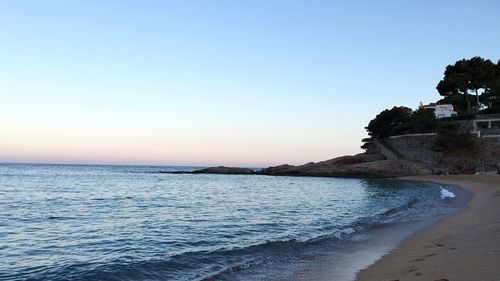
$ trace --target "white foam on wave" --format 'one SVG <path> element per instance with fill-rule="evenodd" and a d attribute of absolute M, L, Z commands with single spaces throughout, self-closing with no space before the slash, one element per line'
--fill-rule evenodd
<path fill-rule="evenodd" d="M 455 196 L 456 195 L 452 192 L 443 188 L 444 187 L 441 187 L 440 196 L 441 194 L 441 199 L 450 198 L 454 198 Z"/>
<path fill-rule="evenodd" d="M 338 231 L 334 233 L 334 237 L 339 238 L 337 239 L 341 239 L 346 235 L 351 235 L 355 233 L 357 231 L 353 228 L 345 228 L 345 229 Z"/>

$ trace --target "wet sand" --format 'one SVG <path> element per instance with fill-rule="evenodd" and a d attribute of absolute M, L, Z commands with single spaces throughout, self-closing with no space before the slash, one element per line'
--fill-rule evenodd
<path fill-rule="evenodd" d="M 382 281 L 397 280 L 401 281 L 412 280 L 426 280 L 453 281 L 462 280 L 466 281 L 477 280 L 485 281 L 492 280 L 500 280 L 500 176 L 458 175 L 452 176 L 429 176 L 407 177 L 403 179 L 433 182 L 443 184 L 456 185 L 471 191 L 474 195 L 464 210 L 443 220 L 431 227 L 409 238 L 397 248 L 369 267 L 359 272 L 356 280 Z"/>
<path fill-rule="evenodd" d="M 372 232 L 368 240 L 354 241 L 342 245 L 343 247 L 335 250 L 332 254 L 327 254 L 320 256 L 316 256 L 308 262 L 304 262 L 299 270 L 284 278 L 278 279 L 280 281 L 333 281 L 354 280 L 358 271 L 369 266 L 396 247 L 403 241 L 415 233 L 427 228 L 436 222 L 440 218 L 436 218 L 413 222 L 400 223 L 379 228 Z"/>

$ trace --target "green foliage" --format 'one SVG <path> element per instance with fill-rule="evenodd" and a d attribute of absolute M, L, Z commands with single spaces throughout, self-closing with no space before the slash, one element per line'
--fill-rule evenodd
<path fill-rule="evenodd" d="M 370 153 L 375 152 L 375 146 L 372 138 L 363 138 L 362 141 L 363 145 L 362 143 L 361 148 L 365 150 L 367 152 L 365 153 Z"/>
<path fill-rule="evenodd" d="M 409 108 L 403 107 L 393 107 L 392 109 L 383 111 L 374 118 L 365 128 L 371 137 L 380 138 L 386 138 L 394 135 L 411 134 L 435 132 L 438 126 L 438 122 L 435 117 L 434 113 L 432 109 L 422 109 L 413 111 Z"/>
<path fill-rule="evenodd" d="M 438 84 L 436 88 L 443 97 L 437 104 L 452 104 L 460 116 L 444 119 L 451 120 L 474 119 L 477 112 L 484 113 L 500 112 L 500 60 L 495 64 L 489 60 L 477 56 L 472 58 L 459 60 L 452 65 L 448 65 L 445 70 L 443 79 Z M 470 147 L 475 139 L 465 132 L 461 132 L 457 124 L 446 122 L 441 125 L 435 117 L 433 109 L 424 109 L 413 111 L 409 108 L 401 106 L 386 110 L 378 114 L 365 128 L 371 138 L 385 138 L 396 135 L 408 134 L 429 133 L 439 131 L 439 136 L 437 147 L 444 150 L 455 149 Z M 372 140 L 367 138 L 362 147 L 367 149 Z M 476 98 L 470 98 L 471 93 Z"/>
<path fill-rule="evenodd" d="M 375 148 L 374 144 L 370 142 L 365 142 L 367 143 L 363 143 L 360 147 L 366 151 L 366 153 L 370 153 L 374 151 L 375 149 Z"/>
<path fill-rule="evenodd" d="M 459 150 L 474 150 L 476 143 L 476 139 L 473 135 L 466 131 L 461 130 L 460 125 L 455 122 L 445 122 L 440 125 L 438 131 L 438 135 L 435 144 L 435 148 L 437 151 L 448 152 Z"/>
<path fill-rule="evenodd" d="M 494 77 L 489 83 L 489 86 L 481 96 L 481 101 L 485 106 L 486 104 L 487 109 L 500 109 L 500 59 L 495 66 Z"/>
<path fill-rule="evenodd" d="M 483 110 L 479 111 L 480 114 L 500 114 L 500 106 L 496 107 L 490 107 Z"/>
<path fill-rule="evenodd" d="M 452 104 L 454 108 L 455 111 L 457 111 L 458 115 L 468 115 L 467 110 L 467 103 L 463 95 L 458 93 L 454 93 L 443 97 L 443 98 L 437 101 L 437 104 Z M 476 107 L 478 107 L 474 99 L 470 102 L 471 106 Z"/>
<path fill-rule="evenodd" d="M 389 110 L 385 110 L 378 114 L 374 119 L 370 121 L 367 127 L 365 127 L 371 137 L 380 138 L 385 138 L 395 134 L 397 129 L 402 126 L 406 119 L 410 117 L 412 110 L 406 107 L 401 106 L 399 107 L 394 107 Z"/>
<path fill-rule="evenodd" d="M 436 87 L 438 91 L 445 98 L 440 101 L 453 104 L 459 113 L 464 113 L 468 114 L 472 113 L 472 106 L 477 112 L 481 107 L 481 103 L 488 107 L 492 106 L 498 99 L 496 98 L 499 93 L 497 82 L 500 83 L 500 75 L 499 66 L 500 62 L 497 64 L 477 56 L 470 59 L 463 59 L 456 62 L 455 64 L 447 66 L 444 73 L 444 78 L 440 81 Z M 484 98 L 480 98 L 480 92 L 487 94 Z M 470 93 L 475 94 L 475 98 L 471 100 Z"/>
<path fill-rule="evenodd" d="M 406 119 L 400 127 L 395 130 L 398 134 L 411 134 L 428 133 L 435 132 L 438 126 L 438 122 L 434 114 L 434 110 L 430 109 L 419 109 L 411 113 L 410 117 Z"/>
<path fill-rule="evenodd" d="M 365 150 L 369 150 L 371 145 L 373 144 L 371 143 L 364 143 L 359 147 Z"/>

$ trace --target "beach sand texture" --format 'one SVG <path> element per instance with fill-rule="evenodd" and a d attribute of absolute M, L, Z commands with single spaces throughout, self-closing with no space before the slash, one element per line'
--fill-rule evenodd
<path fill-rule="evenodd" d="M 463 211 L 445 219 L 434 226 L 410 238 L 396 249 L 379 260 L 374 264 L 358 273 L 357 280 L 382 281 L 397 280 L 401 281 L 412 280 L 437 280 L 441 281 L 450 280 L 479 281 L 500 280 L 500 176 L 458 175 L 452 176 L 429 176 L 405 177 L 404 179 L 434 182 L 444 184 L 457 185 L 472 191 L 473 196 Z"/>

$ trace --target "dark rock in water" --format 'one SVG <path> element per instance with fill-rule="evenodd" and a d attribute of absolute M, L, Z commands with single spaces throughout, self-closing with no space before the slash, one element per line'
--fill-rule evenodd
<path fill-rule="evenodd" d="M 217 167 L 211 167 L 193 171 L 160 171 L 160 173 L 179 174 L 239 174 L 248 175 L 255 174 L 255 171 L 249 168 L 227 167 L 223 166 L 219 166 Z"/>
<path fill-rule="evenodd" d="M 229 167 L 221 166 L 217 166 L 219 167 L 211 167 L 204 169 L 193 171 L 193 173 L 202 174 L 253 174 L 256 172 L 255 171 L 249 168 Z"/>

